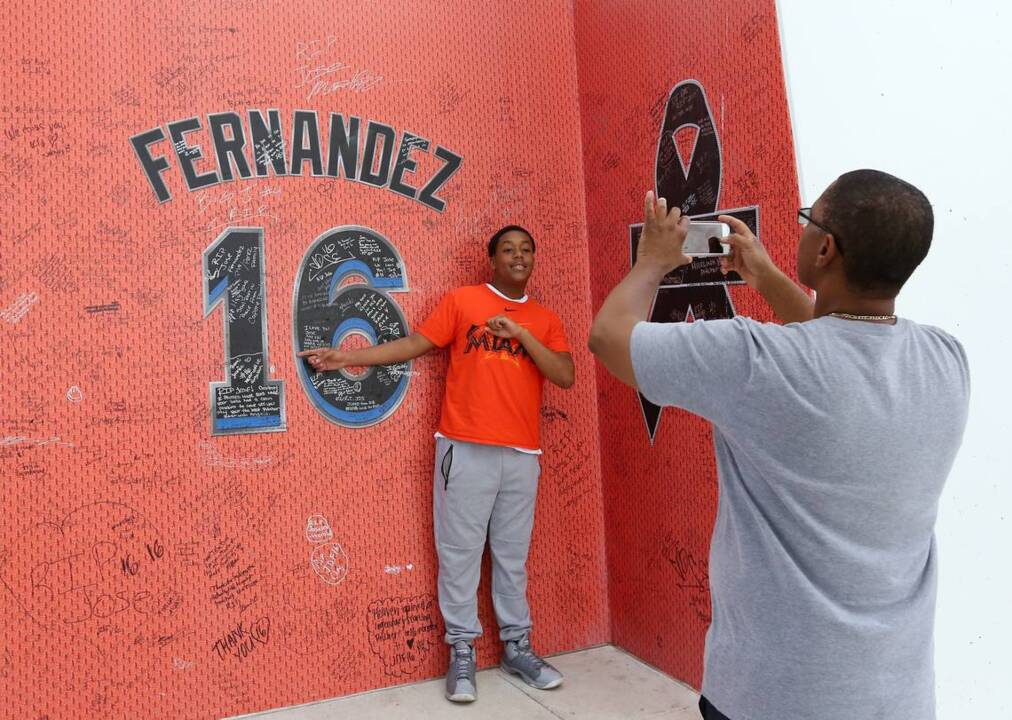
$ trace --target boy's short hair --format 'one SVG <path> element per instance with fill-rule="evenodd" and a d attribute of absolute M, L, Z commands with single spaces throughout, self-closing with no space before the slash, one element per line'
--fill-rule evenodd
<path fill-rule="evenodd" d="M 527 235 L 531 243 L 532 251 L 536 251 L 536 243 L 531 233 L 523 227 L 518 225 L 507 225 L 498 230 L 490 239 L 488 245 L 488 256 L 493 258 L 497 250 L 498 241 L 507 233 L 515 231 L 521 232 Z"/>

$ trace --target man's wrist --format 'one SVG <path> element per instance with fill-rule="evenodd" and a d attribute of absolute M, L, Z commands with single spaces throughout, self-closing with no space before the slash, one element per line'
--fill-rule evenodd
<path fill-rule="evenodd" d="M 660 264 L 655 261 L 642 259 L 638 259 L 631 269 L 630 274 L 639 276 L 645 280 L 659 285 L 664 276 L 673 269 Z"/>
<path fill-rule="evenodd" d="M 756 290 L 765 297 L 776 285 L 782 281 L 784 274 L 773 262 L 770 262 L 756 273 Z"/>

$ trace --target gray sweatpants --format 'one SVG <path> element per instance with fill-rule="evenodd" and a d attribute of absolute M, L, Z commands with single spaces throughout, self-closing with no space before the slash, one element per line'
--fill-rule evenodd
<path fill-rule="evenodd" d="M 492 595 L 501 641 L 514 640 L 529 632 L 532 623 L 526 595 L 527 581 L 526 562 L 530 544 L 540 467 L 539 456 L 504 447 L 437 438 L 433 498 L 434 530 L 439 563 L 438 584 L 439 603 L 446 627 L 445 641 L 451 644 L 459 640 L 471 640 L 483 633 L 477 614 L 477 593 L 482 555 L 488 539 L 492 561 Z"/>

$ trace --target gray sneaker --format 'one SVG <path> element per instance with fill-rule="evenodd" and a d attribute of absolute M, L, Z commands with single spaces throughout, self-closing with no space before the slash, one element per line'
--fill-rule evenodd
<path fill-rule="evenodd" d="M 461 640 L 451 645 L 449 666 L 446 678 L 446 698 L 453 702 L 464 703 L 476 701 L 476 663 L 473 644 Z"/>
<path fill-rule="evenodd" d="M 562 684 L 563 676 L 559 671 L 536 654 L 530 646 L 529 636 L 525 635 L 517 640 L 506 642 L 500 666 L 502 670 L 508 673 L 520 676 L 526 683 L 536 688 L 545 690 L 555 688 Z"/>

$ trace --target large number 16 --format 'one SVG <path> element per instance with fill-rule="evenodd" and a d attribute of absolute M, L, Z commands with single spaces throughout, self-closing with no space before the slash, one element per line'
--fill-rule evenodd
<path fill-rule="evenodd" d="M 284 381 L 269 381 L 263 228 L 228 228 L 203 252 L 204 316 L 222 304 L 225 344 L 225 380 L 209 384 L 212 435 L 285 430 Z M 407 336 L 408 328 L 402 310 L 388 293 L 408 291 L 405 267 L 397 249 L 375 230 L 357 226 L 340 226 L 324 232 L 308 248 L 299 267 L 293 294 L 293 349 L 296 354 L 304 349 L 337 346 L 349 335 L 359 334 L 375 345 Z M 328 420 L 345 427 L 362 428 L 381 422 L 393 413 L 407 393 L 410 363 L 370 368 L 359 378 L 344 371 L 313 373 L 304 361 L 296 357 L 296 368 L 303 388 L 314 407 Z M 367 284 L 344 284 L 347 279 L 357 274 Z"/>

